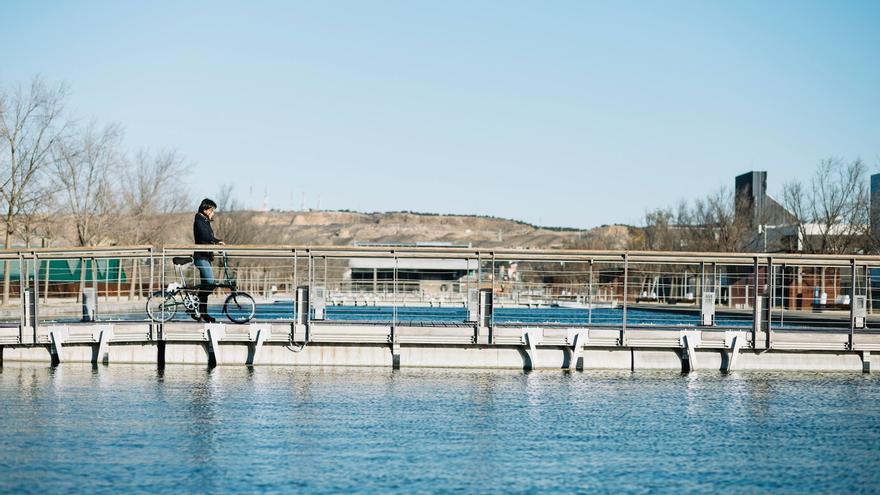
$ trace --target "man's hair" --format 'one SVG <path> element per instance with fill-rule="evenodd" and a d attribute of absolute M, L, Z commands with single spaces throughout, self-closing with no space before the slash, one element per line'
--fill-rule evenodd
<path fill-rule="evenodd" d="M 198 209 L 198 212 L 201 213 L 210 208 L 216 209 L 217 208 L 217 204 L 212 200 L 208 198 L 204 198 L 201 202 Z"/>

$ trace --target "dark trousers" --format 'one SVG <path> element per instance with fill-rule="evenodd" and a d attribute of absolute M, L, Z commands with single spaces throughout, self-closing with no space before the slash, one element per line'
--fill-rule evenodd
<path fill-rule="evenodd" d="M 215 280 L 210 260 L 200 258 L 194 260 L 194 265 L 198 270 L 200 275 L 199 294 L 199 313 L 202 315 L 207 315 L 207 304 L 208 298 L 215 288 Z"/>

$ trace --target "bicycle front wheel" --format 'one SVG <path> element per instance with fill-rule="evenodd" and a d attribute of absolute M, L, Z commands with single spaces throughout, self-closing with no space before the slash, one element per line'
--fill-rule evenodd
<path fill-rule="evenodd" d="M 149 296 L 146 305 L 146 311 L 151 320 L 155 322 L 166 322 L 172 319 L 176 312 L 178 303 L 174 297 L 175 294 L 167 291 L 157 291 Z"/>
<path fill-rule="evenodd" d="M 234 292 L 226 298 L 224 305 L 224 311 L 228 319 L 235 323 L 242 324 L 247 322 L 254 318 L 256 309 L 255 301 L 249 294 L 242 292 Z"/>

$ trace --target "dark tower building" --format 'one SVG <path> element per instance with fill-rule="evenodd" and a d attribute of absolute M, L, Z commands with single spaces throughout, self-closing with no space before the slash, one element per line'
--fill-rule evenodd
<path fill-rule="evenodd" d="M 763 222 L 761 217 L 765 207 L 765 203 L 767 183 L 767 171 L 752 171 L 735 177 L 735 213 L 738 221 L 743 218 L 748 219 L 748 224 L 753 227 Z"/>

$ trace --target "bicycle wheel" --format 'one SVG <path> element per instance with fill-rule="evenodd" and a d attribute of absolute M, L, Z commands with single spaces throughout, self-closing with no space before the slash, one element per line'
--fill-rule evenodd
<path fill-rule="evenodd" d="M 157 291 L 149 296 L 146 305 L 146 311 L 151 320 L 155 322 L 166 322 L 172 319 L 176 312 L 178 303 L 173 292 L 161 291 Z"/>
<path fill-rule="evenodd" d="M 242 324 L 247 322 L 254 318 L 256 309 L 255 301 L 249 294 L 242 292 L 232 292 L 226 299 L 224 303 L 224 311 L 228 319 L 235 323 Z"/>

